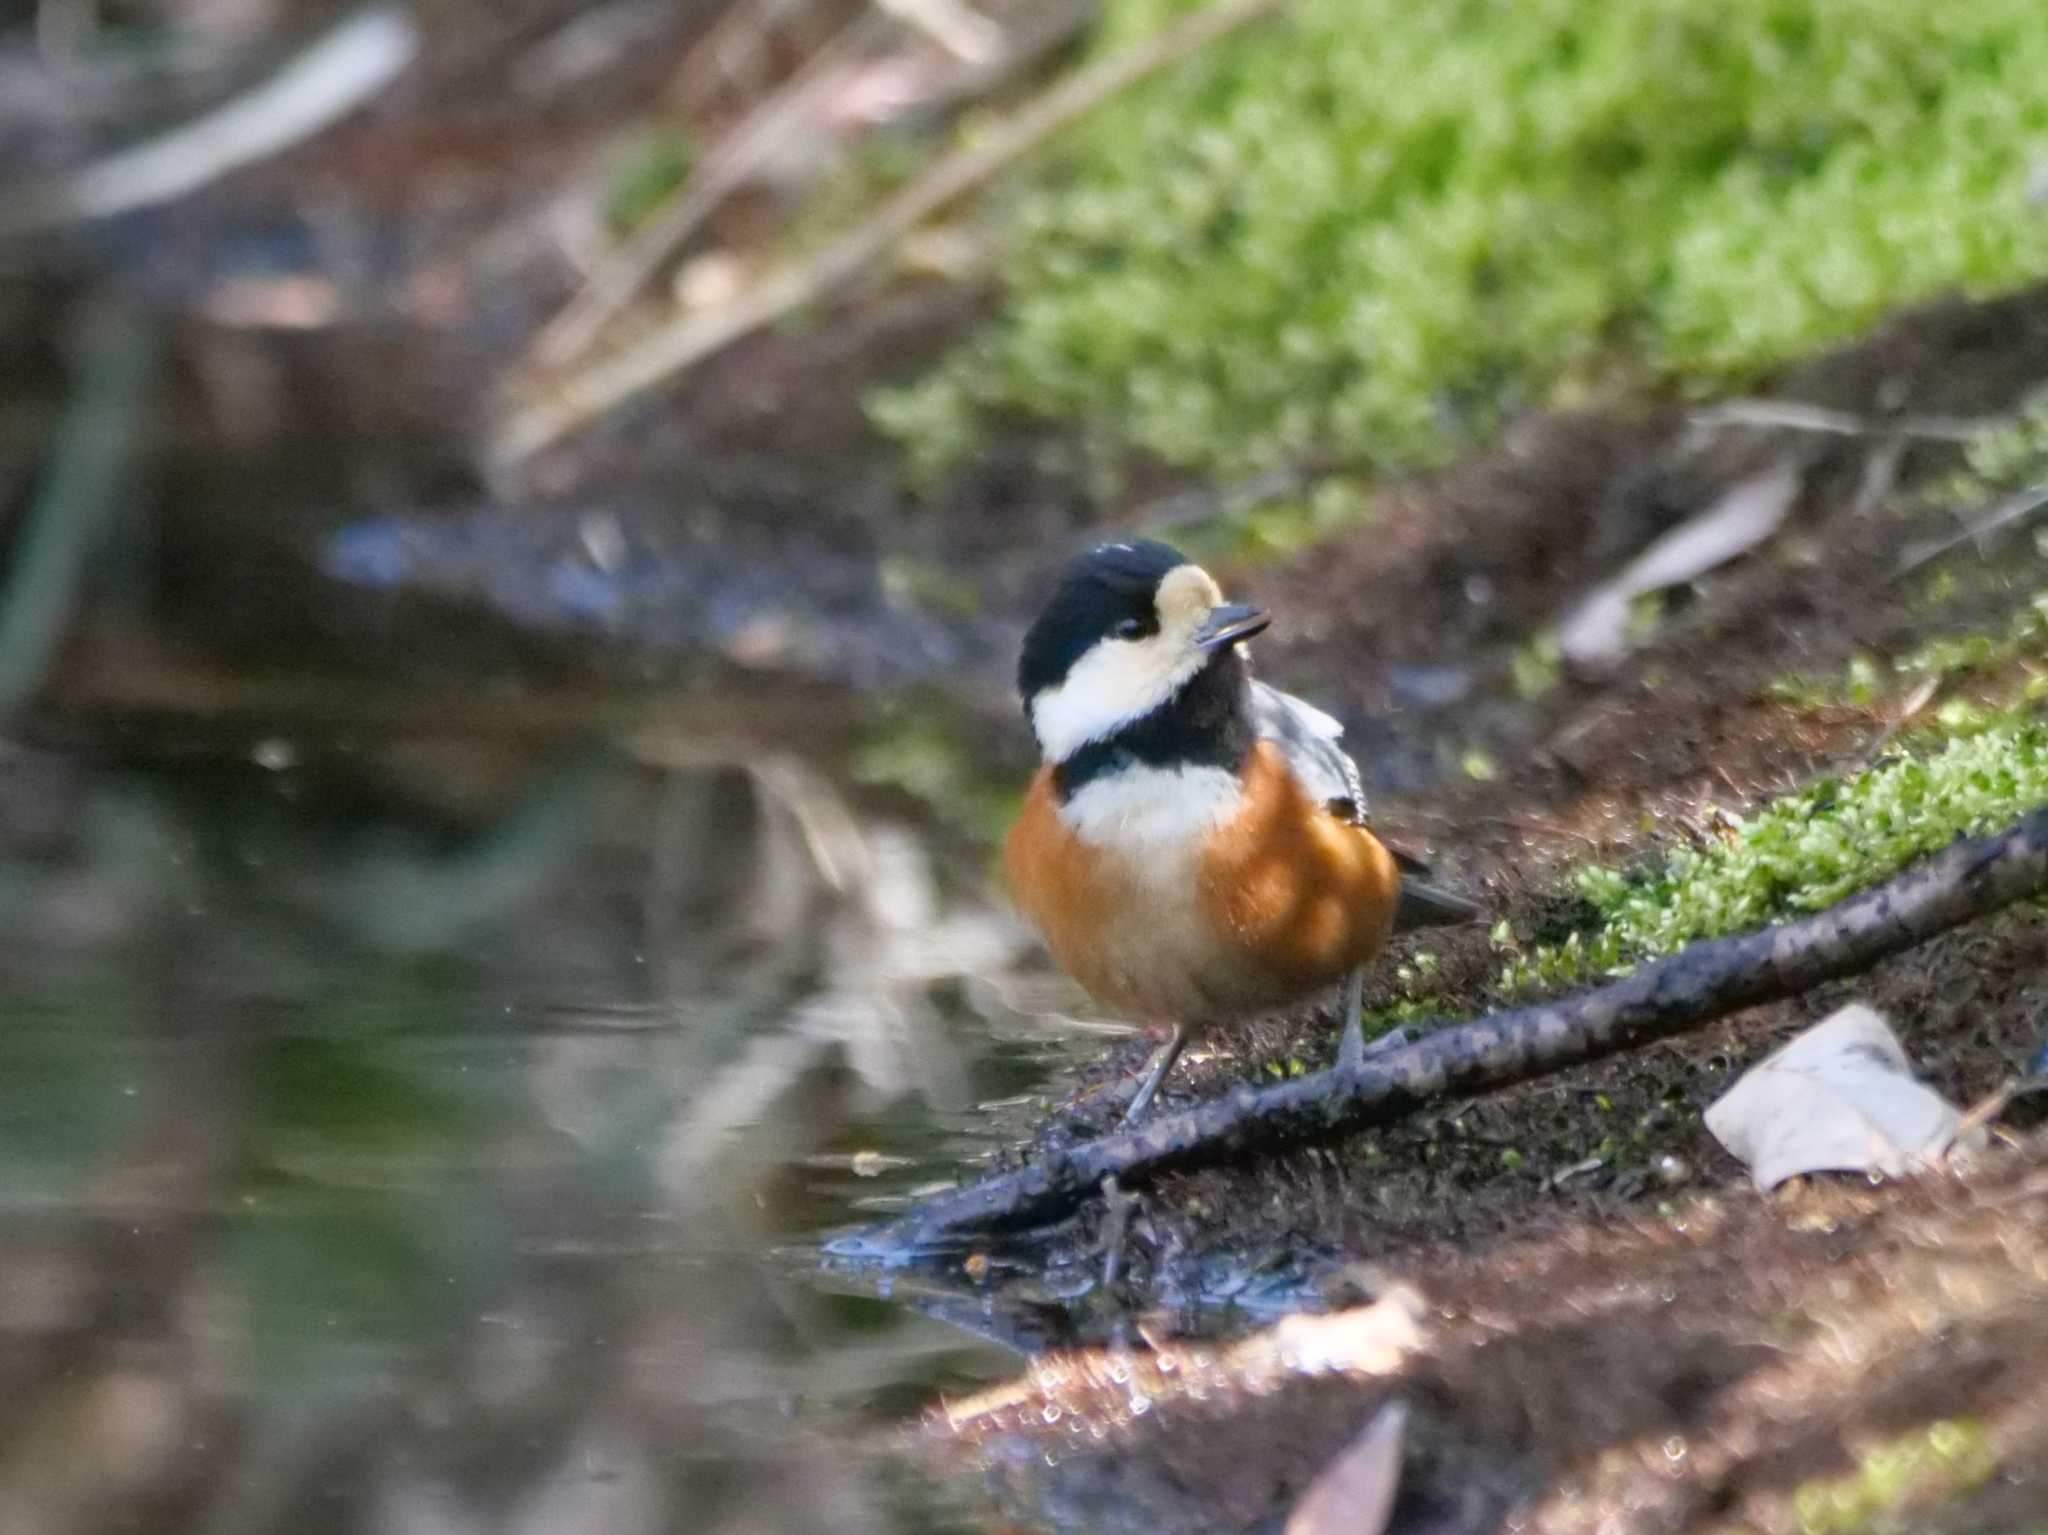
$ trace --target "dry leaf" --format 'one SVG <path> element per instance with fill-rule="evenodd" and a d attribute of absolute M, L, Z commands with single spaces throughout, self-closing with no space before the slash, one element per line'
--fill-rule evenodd
<path fill-rule="evenodd" d="M 1629 611 L 1635 599 L 1691 580 L 1764 542 L 1783 524 L 1804 482 L 1800 466 L 1789 461 L 1735 484 L 1701 513 L 1658 538 L 1608 582 L 1587 595 L 1559 626 L 1558 645 L 1565 660 L 1579 667 L 1599 667 L 1616 661 L 1626 652 Z"/>
<path fill-rule="evenodd" d="M 1705 1112 L 1706 1127 L 1748 1168 L 1757 1186 L 1766 1191 L 1793 1177 L 1814 1171 L 1865 1171 L 1900 1177 L 1939 1157 L 1956 1137 L 1962 1119 L 1959 1111 L 1918 1080 L 1900 1044 L 1883 1017 L 1860 1002 L 1840 1009 L 1747 1072 Z"/>
<path fill-rule="evenodd" d="M 1384 1404 L 1358 1436 L 1321 1471 L 1293 1509 L 1285 1527 L 1285 1535 L 1380 1535 L 1386 1528 L 1398 1491 L 1407 1407 L 1397 1399 Z"/>

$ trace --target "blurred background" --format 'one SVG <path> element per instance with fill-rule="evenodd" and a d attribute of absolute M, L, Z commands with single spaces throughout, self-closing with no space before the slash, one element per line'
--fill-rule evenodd
<path fill-rule="evenodd" d="M 1672 411 L 1861 337 L 1905 305 L 2018 293 L 2048 268 L 2048 28 L 2023 0 L 1522 1 L 1154 0 L 10 0 L 0 14 L 0 1525 L 23 1535 L 144 1531 L 580 1534 L 992 1528 L 960 1491 L 907 1474 L 888 1447 L 895 1424 L 1065 1338 L 1060 1272 L 1001 1316 L 940 1295 L 876 1297 L 820 1271 L 818 1234 L 898 1204 L 1029 1135 L 1060 1075 L 1122 1035 L 1043 973 L 991 883 L 991 853 L 1031 761 L 1007 678 L 1020 629 L 1060 559 L 1103 529 L 1165 533 L 1253 585 L 1301 593 L 1326 548 L 1368 545 L 1375 499 L 1561 413 L 1640 412 L 1655 426 L 1552 443 L 1537 504 L 1572 510 L 1428 554 L 1392 644 L 1360 645 L 1371 597 L 1302 598 L 1291 669 L 1347 717 L 1377 790 L 1474 792 L 1557 721 L 1555 612 L 1749 469 L 1627 475 L 1677 462 Z M 2010 408 L 2041 374 L 2034 308 L 1928 354 L 1997 357 L 1901 395 L 1895 361 L 1808 380 L 1833 409 L 1967 417 Z M 1847 500 L 1865 473 L 1815 468 Z"/>

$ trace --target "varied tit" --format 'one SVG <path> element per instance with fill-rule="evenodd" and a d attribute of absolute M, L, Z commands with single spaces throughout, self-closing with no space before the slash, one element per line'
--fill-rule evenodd
<path fill-rule="evenodd" d="M 1276 1009 L 1346 980 L 1347 1018 L 1338 1059 L 1349 1066 L 1364 1056 L 1361 1016 L 1363 974 L 1395 927 L 1473 920 L 1475 906 L 1410 879 L 1368 827 L 1357 766 L 1339 744 L 1342 726 L 1324 712 L 1251 678 L 1239 644 L 1269 625 L 1265 611 L 1227 602 L 1213 577 L 1162 542 L 1108 543 L 1074 559 L 1023 643 L 1017 684 L 1043 760 L 1005 849 L 1006 873 L 1016 901 L 1061 966 L 1102 1005 L 1137 1020 L 1170 1024 L 1174 1033 L 1150 1065 L 1126 1119 L 1142 1114 L 1193 1032 Z"/>

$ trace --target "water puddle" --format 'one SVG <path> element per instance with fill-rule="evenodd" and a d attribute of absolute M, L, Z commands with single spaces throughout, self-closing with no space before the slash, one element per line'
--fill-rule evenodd
<path fill-rule="evenodd" d="M 1100 1038 L 1056 1028 L 1037 1009 L 1015 934 L 901 824 L 850 826 L 864 899 L 823 878 L 804 807 L 754 773 L 661 774 L 592 758 L 492 772 L 384 748 L 223 750 L 217 741 L 143 763 L 19 751 L 5 758 L 7 812 L 0 830 L 0 1318 L 0 1527 L 12 1531 L 930 1530 L 983 1527 L 955 1493 L 911 1478 L 883 1448 L 907 1417 L 1015 1375 L 1021 1353 L 1071 1344 L 1057 1307 L 1005 1316 L 907 1278 L 890 1297 L 820 1266 L 819 1235 L 889 1210 L 1010 1143 L 1037 1112 L 1049 1072 Z"/>

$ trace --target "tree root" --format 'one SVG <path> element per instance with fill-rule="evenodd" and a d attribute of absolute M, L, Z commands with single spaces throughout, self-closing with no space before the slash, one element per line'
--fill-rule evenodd
<path fill-rule="evenodd" d="M 1160 1173 L 1257 1151 L 1284 1148 L 1399 1120 L 1427 1105 L 1521 1082 L 1675 1035 L 1746 1007 L 1795 995 L 1823 982 L 1853 974 L 1955 927 L 2048 887 L 2048 806 L 1999 835 L 1960 841 L 1888 882 L 1817 914 L 1743 935 L 1702 942 L 1592 991 L 1443 1028 L 1406 1048 L 1260 1090 L 1245 1086 L 1178 1113 L 1160 1113 L 1134 1127 L 1045 1153 L 1029 1165 L 961 1187 L 832 1245 L 842 1258 L 896 1259 L 957 1244 L 976 1234 L 1030 1227 L 1067 1215 L 1108 1178 L 1127 1188 Z"/>

